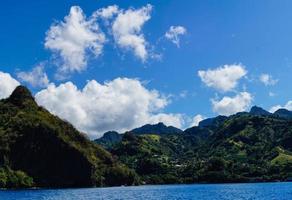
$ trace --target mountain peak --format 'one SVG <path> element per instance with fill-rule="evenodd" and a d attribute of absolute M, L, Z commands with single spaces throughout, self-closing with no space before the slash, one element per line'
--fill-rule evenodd
<path fill-rule="evenodd" d="M 17 106 L 24 106 L 28 104 L 28 102 L 32 105 L 36 105 L 34 98 L 29 90 L 29 89 L 24 86 L 20 85 L 21 86 L 17 86 L 8 99 L 10 102 Z"/>
<path fill-rule="evenodd" d="M 109 131 L 105 133 L 104 134 L 102 138 L 106 139 L 111 141 L 120 140 L 122 136 L 118 132 L 114 131 Z"/>
<path fill-rule="evenodd" d="M 216 126 L 217 126 L 224 122 L 228 117 L 220 115 L 219 116 L 212 118 L 208 118 L 201 121 L 200 121 L 198 126 L 201 127 Z"/>
<path fill-rule="evenodd" d="M 288 109 L 281 108 L 276 111 L 274 113 L 275 116 L 285 118 L 292 119 L 292 111 L 286 110 Z"/>
<path fill-rule="evenodd" d="M 255 115 L 263 115 L 268 116 L 266 115 L 270 115 L 272 114 L 262 108 L 257 106 L 253 106 L 250 111 L 249 113 Z"/>
<path fill-rule="evenodd" d="M 157 135 L 166 134 L 175 134 L 182 133 L 183 131 L 175 127 L 171 126 L 166 126 L 164 123 L 160 122 L 156 124 L 147 124 L 139 128 L 134 129 L 130 131 L 131 133 L 138 134 L 159 134 Z"/>

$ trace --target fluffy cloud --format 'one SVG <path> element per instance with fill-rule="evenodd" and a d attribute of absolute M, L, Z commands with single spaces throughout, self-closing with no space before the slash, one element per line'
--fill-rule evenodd
<path fill-rule="evenodd" d="M 142 30 L 143 25 L 151 18 L 150 14 L 152 9 L 152 5 L 148 4 L 140 9 L 135 9 L 131 8 L 126 10 L 120 9 L 117 5 L 113 5 L 96 10 L 90 17 L 86 17 L 81 8 L 77 6 L 72 6 L 69 15 L 65 17 L 63 21 L 52 24 L 46 34 L 45 43 L 45 47 L 53 52 L 54 56 L 53 55 L 54 60 L 59 67 L 59 72 L 57 77 L 62 78 L 73 72 L 80 72 L 86 68 L 88 59 L 92 54 L 96 57 L 103 53 L 103 47 L 107 39 L 98 22 L 103 22 L 113 35 L 113 39 L 116 45 L 121 48 L 130 50 L 134 52 L 135 56 L 144 61 L 149 57 L 147 46 L 147 42 L 144 37 Z"/>
<path fill-rule="evenodd" d="M 81 8 L 77 6 L 71 7 L 69 15 L 64 18 L 64 21 L 58 22 L 52 25 L 46 34 L 45 43 L 45 47 L 53 51 L 57 56 L 61 58 L 61 66 L 59 72 L 65 73 L 76 72 L 74 71 L 80 72 L 86 68 L 88 53 L 89 52 L 98 57 L 102 52 L 104 43 L 106 39 L 104 33 L 100 29 L 97 23 L 92 19 L 87 19 L 83 12 Z"/>
<path fill-rule="evenodd" d="M 169 125 L 181 127 L 183 122 L 182 116 L 178 114 L 169 114 L 161 113 L 161 110 L 167 106 L 168 102 L 167 98 L 160 94 L 155 90 L 149 90 L 144 87 L 138 79 L 118 78 L 108 82 L 101 84 L 93 80 L 88 82 L 82 90 L 79 90 L 73 83 L 69 82 L 56 86 L 54 84 L 50 84 L 47 89 L 42 90 L 36 94 L 35 98 L 38 103 L 48 109 L 49 111 L 70 122 L 78 129 L 87 133 L 92 137 L 101 136 L 100 134 L 106 131 L 110 130 L 125 131 L 145 124 L 146 123 L 156 123 L 161 121 Z"/>
<path fill-rule="evenodd" d="M 207 119 L 205 117 L 199 114 L 195 116 L 194 116 L 192 120 L 191 126 L 198 126 L 199 125 L 199 121 L 200 122 L 205 119 Z"/>
<path fill-rule="evenodd" d="M 273 77 L 271 75 L 267 74 L 261 74 L 259 78 L 260 81 L 266 86 L 270 86 L 275 85 L 278 81 L 279 80 L 273 79 Z"/>
<path fill-rule="evenodd" d="M 162 122 L 168 126 L 172 126 L 180 128 L 184 128 L 183 127 L 185 123 L 185 118 L 182 114 L 162 113 L 159 113 L 155 114 L 149 115 L 149 118 L 145 120 L 145 123 L 140 124 L 143 125 L 147 123 L 154 124 L 158 124 L 156 123 Z"/>
<path fill-rule="evenodd" d="M 10 74 L 6 73 L 0 71 L 0 99 L 5 98 L 7 98 L 13 91 L 20 83 L 16 80 L 13 78 L 12 78 Z"/>
<path fill-rule="evenodd" d="M 46 73 L 44 71 L 44 67 L 41 65 L 38 66 L 32 69 L 32 71 L 28 72 L 19 72 L 17 75 L 18 79 L 24 82 L 26 82 L 30 84 L 34 87 L 45 87 L 49 84 L 49 80 Z"/>
<path fill-rule="evenodd" d="M 120 48 L 128 49 L 133 50 L 135 55 L 143 61 L 144 61 L 148 58 L 147 43 L 141 31 L 143 25 L 151 18 L 150 13 L 153 7 L 149 4 L 139 9 L 130 9 L 123 11 L 122 9 L 114 21 L 112 25 L 112 31 L 115 41 Z"/>
<path fill-rule="evenodd" d="M 221 115 L 226 115 L 226 116 L 237 113 L 238 112 L 245 111 L 250 105 L 253 99 L 250 93 L 246 92 L 242 92 L 233 97 L 228 97 L 226 96 L 224 97 L 220 100 L 212 100 L 213 111 Z"/>
<path fill-rule="evenodd" d="M 120 8 L 116 5 L 112 5 L 110 6 L 109 6 L 105 8 L 98 9 L 93 15 L 93 18 L 99 18 L 99 17 L 103 19 L 107 19 L 106 20 L 111 18 L 116 14 L 120 12 L 119 9 Z"/>
<path fill-rule="evenodd" d="M 288 110 L 292 111 L 292 101 L 288 101 L 284 106 L 278 105 L 276 105 L 269 109 L 271 110 L 268 110 L 272 113 L 273 113 L 279 109 L 283 108 Z"/>
<path fill-rule="evenodd" d="M 172 42 L 178 47 L 180 46 L 180 36 L 181 36 L 187 33 L 187 31 L 185 27 L 181 26 L 171 26 L 167 32 L 165 33 L 165 37 Z"/>
<path fill-rule="evenodd" d="M 239 65 L 233 64 L 235 65 L 225 65 L 221 67 L 219 67 L 215 69 L 209 69 L 205 71 L 202 70 L 198 71 L 198 75 L 205 84 L 209 87 L 211 87 L 222 92 L 225 92 L 233 90 L 237 85 L 239 80 L 247 74 L 247 71 L 246 71 L 244 66 L 239 64 Z"/>

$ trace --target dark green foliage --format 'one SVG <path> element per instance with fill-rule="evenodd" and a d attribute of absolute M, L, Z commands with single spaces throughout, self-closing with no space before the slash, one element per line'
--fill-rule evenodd
<path fill-rule="evenodd" d="M 200 121 L 202 122 L 199 122 L 199 127 L 212 127 L 214 128 L 220 126 L 226 119 L 227 121 L 227 117 L 225 116 L 216 116 L 218 117 L 210 118 Z"/>
<path fill-rule="evenodd" d="M 140 175 L 143 182 L 150 184 L 175 183 L 214 182 L 244 182 L 285 180 L 292 176 L 292 121 L 272 115 L 268 115 L 263 111 L 262 114 L 239 113 L 228 118 L 220 116 L 204 122 L 198 127 L 193 127 L 179 134 L 147 134 L 141 135 L 125 134 L 122 141 L 111 148 L 111 152 L 119 157 L 121 161 L 134 170 Z"/>
<path fill-rule="evenodd" d="M 251 113 L 241 113 L 228 117 L 220 116 L 202 121 L 198 127 L 189 128 L 183 132 L 175 127 L 167 127 L 161 123 L 154 125 L 146 125 L 142 127 L 121 135 L 115 132 L 110 132 L 96 142 L 107 148 L 111 154 L 95 143 L 91 142 L 70 124 L 63 121 L 37 105 L 30 93 L 25 87 L 19 86 L 9 98 L 0 101 L 0 187 L 9 188 L 50 187 L 79 187 L 133 185 L 142 183 L 151 184 L 209 182 L 241 182 L 287 180 L 292 178 L 292 121 L 289 117 L 289 111 L 278 111 L 273 114 L 269 114 L 258 107 L 254 107 Z"/>
<path fill-rule="evenodd" d="M 29 188 L 34 186 L 34 183 L 33 178 L 29 177 L 27 174 L 22 171 L 18 170 L 19 171 L 14 171 L 7 167 L 3 168 L 0 168 L 0 188 Z"/>
<path fill-rule="evenodd" d="M 275 116 L 288 119 L 292 119 L 292 112 L 285 109 L 281 109 L 277 110 L 274 114 Z"/>
<path fill-rule="evenodd" d="M 95 143 L 96 141 L 96 143 L 101 145 L 107 149 L 118 143 L 122 140 L 123 135 L 118 133 L 118 132 L 113 131 L 109 131 L 105 133 L 104 134 L 101 138 L 94 140 Z"/>
<path fill-rule="evenodd" d="M 134 184 L 133 176 L 125 166 L 122 172 L 118 163 L 111 155 L 111 154 L 98 145 L 90 141 L 70 124 L 63 121 L 37 105 L 30 93 L 25 87 L 19 86 L 8 99 L 0 100 L 0 168 L 6 170 L 0 174 L 2 187 L 28 187 L 32 186 L 32 177 L 34 181 L 34 186 L 39 187 L 80 187 L 101 186 L 122 184 L 125 185 L 130 185 Z M 117 183 L 107 180 L 108 176 L 108 168 L 119 177 L 114 178 L 121 180 Z"/>
<path fill-rule="evenodd" d="M 254 115 L 263 116 L 267 116 L 272 115 L 271 113 L 265 110 L 260 107 L 256 106 L 253 106 L 250 111 L 249 114 Z"/>
<path fill-rule="evenodd" d="M 130 170 L 125 166 L 119 165 L 108 168 L 106 171 L 105 178 L 106 182 L 105 180 L 106 185 L 116 186 L 127 185 L 138 185 L 140 182 L 140 180 L 138 176 L 135 172 L 134 170 Z"/>

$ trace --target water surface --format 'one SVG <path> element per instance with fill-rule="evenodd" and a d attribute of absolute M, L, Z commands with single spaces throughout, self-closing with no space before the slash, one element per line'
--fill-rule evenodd
<path fill-rule="evenodd" d="M 189 199 L 200 200 L 292 200 L 292 183 L 251 183 L 247 184 L 205 184 L 183 185 L 168 185 L 124 187 L 101 188 L 79 189 L 68 189 L 46 190 L 33 190 L 11 191 L 0 191 L 0 199 L 3 200 L 66 200 L 78 199 L 82 200 L 103 199 L 111 199 L 140 200 L 145 199 L 150 200 L 154 199 L 171 200 Z"/>

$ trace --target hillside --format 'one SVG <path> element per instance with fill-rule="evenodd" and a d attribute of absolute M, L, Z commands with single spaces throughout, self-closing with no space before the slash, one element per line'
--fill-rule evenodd
<path fill-rule="evenodd" d="M 286 117 L 269 114 L 262 109 L 254 108 L 251 113 L 241 113 L 228 117 L 221 116 L 203 121 L 199 126 L 190 128 L 179 134 L 162 135 L 153 133 L 140 135 L 129 133 L 124 135 L 122 141 L 112 147 L 109 151 L 118 156 L 120 160 L 130 168 L 135 169 L 145 183 L 151 184 L 174 183 L 213 182 L 245 182 L 285 180 L 292 176 L 292 120 Z"/>
<path fill-rule="evenodd" d="M 171 126 L 167 126 L 161 122 L 160 123 L 154 124 L 147 124 L 129 131 L 125 133 L 127 133 L 130 133 L 136 135 L 145 135 L 149 134 L 164 135 L 174 135 L 178 134 L 183 133 L 183 131 L 175 127 Z M 102 137 L 94 140 L 94 142 L 102 146 L 107 149 L 111 148 L 118 143 L 121 142 L 124 135 L 124 133 L 122 134 L 115 131 L 109 131 L 105 133 L 104 133 Z"/>
<path fill-rule="evenodd" d="M 220 116 L 204 120 L 197 126 L 189 128 L 183 131 L 174 127 L 168 127 L 161 123 L 150 125 L 146 125 L 123 134 L 111 131 L 96 141 L 99 145 L 90 141 L 70 124 L 51 114 L 43 108 L 38 106 L 28 89 L 22 86 L 18 86 L 9 98 L 0 101 L 0 188 L 56 187 L 85 187 L 130 185 L 143 183 L 150 184 L 212 182 L 243 182 L 266 181 L 283 181 L 289 179 L 292 175 L 292 128 L 291 111 L 280 109 L 274 113 L 270 113 L 258 107 L 253 107 L 250 112 L 242 112 L 228 117 Z M 104 146 L 107 150 L 100 146 Z"/>
<path fill-rule="evenodd" d="M 37 105 L 29 90 L 22 86 L 18 86 L 9 98 L 0 101 L 0 187 L 5 188 L 36 187 L 84 187 L 101 186 L 124 185 L 131 185 L 137 182 L 135 173 L 117 162 L 111 155 L 111 154 L 98 145 L 91 142 L 81 133 L 76 130 L 72 125 L 51 114 L 43 108 Z"/>

